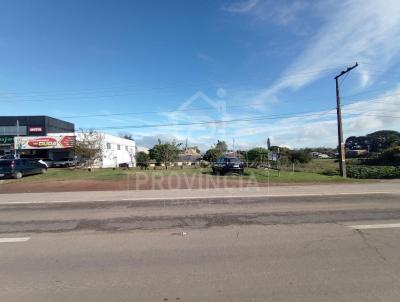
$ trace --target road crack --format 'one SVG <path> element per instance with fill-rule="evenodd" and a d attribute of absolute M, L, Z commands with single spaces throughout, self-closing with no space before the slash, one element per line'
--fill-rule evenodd
<path fill-rule="evenodd" d="M 378 247 L 369 243 L 368 239 L 362 231 L 358 229 L 355 229 L 356 233 L 362 238 L 363 242 L 367 248 L 368 248 L 374 251 L 378 256 L 378 257 L 386 263 L 387 261 L 386 257 L 382 254 Z"/>

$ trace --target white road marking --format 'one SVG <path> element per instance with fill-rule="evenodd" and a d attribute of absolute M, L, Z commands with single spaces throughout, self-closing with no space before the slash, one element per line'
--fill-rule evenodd
<path fill-rule="evenodd" d="M 13 238 L 0 238 L 0 243 L 12 243 L 21 242 L 25 242 L 29 240 L 30 240 L 31 237 L 15 237 Z"/>
<path fill-rule="evenodd" d="M 400 223 L 392 223 L 390 224 L 381 224 L 363 225 L 357 225 L 349 226 L 350 228 L 359 230 L 376 229 L 396 228 L 400 228 Z"/>
<path fill-rule="evenodd" d="M 142 201 L 151 200 L 155 201 L 160 200 L 193 200 L 229 198 L 249 198 L 272 197 L 296 197 L 319 196 L 332 196 L 355 195 L 370 195 L 383 194 L 388 195 L 399 194 L 398 192 L 378 191 L 372 191 L 370 192 L 349 192 L 327 193 L 295 193 L 273 194 L 257 194 L 251 193 L 247 195 L 220 195 L 216 194 L 212 196 L 182 196 L 160 197 L 142 197 L 138 196 L 130 198 L 105 199 L 85 200 L 55 200 L 17 201 L 0 201 L 0 205 L 15 205 L 38 204 L 66 203 L 105 202 L 132 201 Z"/>

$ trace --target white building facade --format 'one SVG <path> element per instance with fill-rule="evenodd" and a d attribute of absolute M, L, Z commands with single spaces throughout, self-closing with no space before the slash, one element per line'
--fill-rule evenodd
<path fill-rule="evenodd" d="M 100 133 L 101 137 L 102 161 L 101 159 L 100 167 L 105 168 L 111 168 L 118 167 L 121 165 L 126 165 L 130 167 L 136 167 L 136 145 L 135 141 L 111 135 L 110 134 Z"/>
<path fill-rule="evenodd" d="M 135 141 L 112 135 L 104 133 L 98 133 L 96 132 L 92 134 L 84 133 L 75 133 L 77 142 L 82 141 L 91 141 L 92 145 L 101 150 L 100 154 L 101 153 L 95 161 L 93 166 L 97 168 L 117 168 L 121 166 L 128 167 L 136 167 L 136 145 Z"/>

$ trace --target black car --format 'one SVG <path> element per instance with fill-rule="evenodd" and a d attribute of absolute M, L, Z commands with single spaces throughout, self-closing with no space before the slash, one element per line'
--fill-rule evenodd
<path fill-rule="evenodd" d="M 13 154 L 7 154 L 2 156 L 1 155 L 0 160 L 7 159 L 15 159 L 15 155 Z"/>
<path fill-rule="evenodd" d="M 27 175 L 39 174 L 43 174 L 47 172 L 47 167 L 44 165 L 34 160 L 26 159 L 16 159 L 12 160 L 0 160 L 0 177 L 11 177 L 17 179 L 19 179 Z"/>
<path fill-rule="evenodd" d="M 223 174 L 230 173 L 234 173 L 243 174 L 244 170 L 244 165 L 242 161 L 237 157 L 221 157 L 214 163 L 213 164 L 212 169 L 214 174 L 225 175 Z"/>

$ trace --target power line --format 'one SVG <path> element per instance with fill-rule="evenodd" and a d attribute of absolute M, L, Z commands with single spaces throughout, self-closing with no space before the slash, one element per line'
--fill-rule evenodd
<path fill-rule="evenodd" d="M 209 107 L 199 107 L 195 108 L 191 108 L 173 110 L 151 111 L 132 112 L 112 113 L 96 114 L 78 115 L 62 116 L 58 117 L 67 119 L 74 118 L 103 117 L 112 116 L 125 116 L 134 115 L 155 114 L 170 113 L 181 112 L 204 111 L 216 110 L 215 108 Z M 354 100 L 342 106 L 347 106 L 355 104 L 359 102 L 367 102 L 386 103 L 388 104 L 397 102 L 396 101 L 390 102 L 383 102 L 379 100 L 384 100 L 388 97 L 382 98 L 362 100 Z M 245 108 L 258 105 L 265 105 L 267 102 L 256 102 L 243 105 L 230 105 L 225 107 L 226 109 Z M 282 103 L 287 103 L 284 101 L 279 101 Z M 310 101 L 312 100 L 307 100 Z"/>
<path fill-rule="evenodd" d="M 119 86 L 107 88 L 87 89 L 75 91 L 48 91 L 25 93 L 17 93 L 13 92 L 2 96 L 0 94 L 0 98 L 31 97 L 39 97 L 43 96 L 60 98 L 61 97 L 67 98 L 77 94 L 78 96 L 82 95 L 82 91 L 91 92 L 101 91 L 106 90 L 111 90 L 118 89 L 126 87 L 138 87 L 135 85 L 130 85 L 126 86 Z M 135 91 L 116 94 L 106 95 L 97 95 L 83 96 L 83 98 L 115 97 L 122 96 L 133 95 L 139 92 L 156 91 L 171 88 L 177 87 L 175 86 L 168 85 L 166 86 L 160 87 L 140 88 Z M 293 73 L 279 77 L 282 79 L 295 77 L 297 78 L 302 75 L 308 77 L 321 72 L 335 69 L 337 67 L 332 67 L 330 68 L 326 68 Z M 47 100 L 23 99 L 21 100 L 8 100 L 11 102 L 43 102 Z M 192 84 L 197 86 L 205 83 L 209 85 L 211 81 L 201 82 L 192 82 Z M 250 80 L 246 81 L 238 81 L 244 83 L 253 83 L 255 80 Z M 186 88 L 189 85 L 184 84 Z M 261 77 L 257 77 L 258 80 Z M 224 86 L 223 84 L 218 86 Z M 7 101 L 6 99 L 1 101 Z"/>
<path fill-rule="evenodd" d="M 282 114 L 263 116 L 255 116 L 247 118 L 243 118 L 226 120 L 202 121 L 198 122 L 176 123 L 157 124 L 139 125 L 115 126 L 104 127 L 96 128 L 92 128 L 95 130 L 110 130 L 125 129 L 148 128 L 166 127 L 177 126 L 187 126 L 196 125 L 213 124 L 230 123 L 234 122 L 251 121 L 286 118 L 299 117 L 317 116 L 321 116 L 327 114 L 334 114 L 329 112 L 336 108 L 332 108 L 322 112 L 311 111 L 292 113 Z"/>
<path fill-rule="evenodd" d="M 79 115 L 61 116 L 58 118 L 81 118 L 96 117 L 119 116 L 133 115 L 156 114 L 170 113 L 181 112 L 202 111 L 206 111 L 215 110 L 215 108 L 211 107 L 199 107 L 195 108 L 179 109 L 174 110 L 152 111 L 131 112 L 113 113 L 95 114 Z M 250 103 L 241 105 L 231 105 L 225 106 L 225 109 L 246 108 L 250 108 L 252 106 L 262 105 L 266 105 L 267 102 L 252 102 L 254 103 Z M 286 102 L 282 101 L 280 102 L 284 103 Z"/>
<path fill-rule="evenodd" d="M 116 130 L 127 129 L 150 128 L 166 127 L 183 126 L 201 125 L 210 124 L 218 124 L 239 122 L 250 121 L 269 120 L 282 119 L 286 118 L 287 119 L 301 117 L 321 116 L 328 115 L 333 115 L 337 113 L 331 112 L 337 108 L 332 108 L 325 112 L 311 112 L 302 114 L 298 113 L 264 116 L 259 116 L 247 118 L 236 119 L 226 120 L 204 121 L 197 122 L 179 123 L 154 124 L 142 125 L 111 126 L 107 127 L 94 127 L 89 129 L 96 130 Z M 400 118 L 400 116 L 387 115 L 377 114 L 371 114 L 360 112 L 354 112 L 350 113 L 345 113 L 345 115 L 356 116 L 367 116 L 376 117 L 393 118 L 395 119 Z"/>

